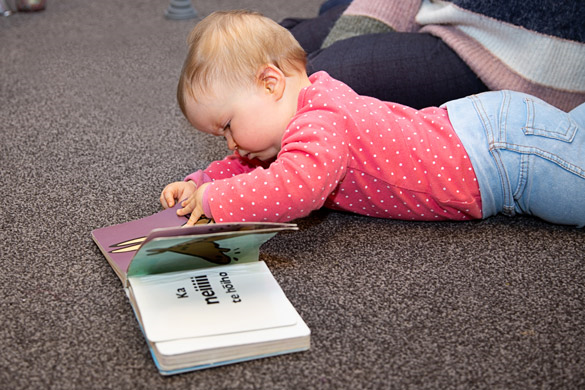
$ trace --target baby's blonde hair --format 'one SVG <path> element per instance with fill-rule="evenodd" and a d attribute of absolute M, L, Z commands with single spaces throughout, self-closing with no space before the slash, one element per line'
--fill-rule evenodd
<path fill-rule="evenodd" d="M 285 76 L 290 76 L 298 72 L 305 72 L 306 54 L 299 44 L 289 31 L 272 20 L 255 12 L 240 10 L 238 11 L 220 11 L 212 13 L 196 25 L 188 37 L 189 52 L 182 69 L 177 90 L 177 100 L 184 115 L 187 94 L 196 101 L 198 95 L 211 93 L 212 86 L 220 81 L 223 87 L 230 88 L 255 85 L 259 71 L 263 65 L 272 64 L 281 70 Z"/>

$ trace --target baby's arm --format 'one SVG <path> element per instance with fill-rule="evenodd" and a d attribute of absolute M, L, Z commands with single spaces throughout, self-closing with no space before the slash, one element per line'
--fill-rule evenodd
<path fill-rule="evenodd" d="M 160 196 L 160 202 L 164 209 L 174 206 L 178 202 L 183 202 L 182 208 L 177 211 L 177 215 L 183 215 L 192 214 L 186 225 L 193 225 L 203 213 L 209 218 L 212 218 L 204 191 L 208 184 L 215 180 L 232 177 L 236 175 L 254 170 L 257 167 L 251 162 L 242 161 L 238 154 L 236 153 L 227 157 L 223 160 L 215 161 L 205 170 L 199 170 L 187 176 L 184 181 L 171 183 L 165 187 Z"/>
<path fill-rule="evenodd" d="M 240 157 L 236 150 L 235 153 L 226 157 L 225 159 L 212 162 L 209 166 L 202 171 L 198 171 L 186 177 L 185 180 L 194 180 L 197 185 L 201 185 L 201 183 L 233 177 L 241 174 L 248 173 L 254 170 L 259 166 L 268 167 L 270 163 L 265 163 L 255 160 L 246 160 Z"/>

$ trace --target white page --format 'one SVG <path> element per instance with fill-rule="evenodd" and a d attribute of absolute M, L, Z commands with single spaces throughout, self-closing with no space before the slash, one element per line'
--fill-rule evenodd
<path fill-rule="evenodd" d="M 243 346 L 256 343 L 267 343 L 282 340 L 285 347 L 288 339 L 302 337 L 309 337 L 310 333 L 309 329 L 301 318 L 297 317 L 298 321 L 295 325 L 290 326 L 259 330 L 254 330 L 246 332 L 221 335 L 217 335 L 206 337 L 191 338 L 157 343 L 156 347 L 161 354 L 167 356 L 184 354 L 196 351 L 200 351 L 217 349 L 229 347 Z"/>
<path fill-rule="evenodd" d="M 252 262 L 211 268 L 129 278 L 130 284 L 147 338 L 154 342 L 214 335 L 293 325 L 297 322 L 297 313 L 284 294 L 264 262 Z"/>

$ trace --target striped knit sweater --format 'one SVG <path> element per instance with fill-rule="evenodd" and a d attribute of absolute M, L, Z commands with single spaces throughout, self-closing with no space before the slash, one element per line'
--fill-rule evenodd
<path fill-rule="evenodd" d="M 337 22 L 324 44 L 324 48 L 337 40 L 366 33 L 390 31 L 429 33 L 440 38 L 457 53 L 491 90 L 510 89 L 535 95 L 565 110 L 570 110 L 585 101 L 585 6 L 579 1 L 555 0 L 456 0 L 452 1 L 426 0 L 354 0 Z"/>

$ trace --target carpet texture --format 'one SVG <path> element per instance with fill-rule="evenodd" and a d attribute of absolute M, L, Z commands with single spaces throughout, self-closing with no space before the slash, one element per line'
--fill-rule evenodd
<path fill-rule="evenodd" d="M 159 376 L 120 282 L 89 236 L 93 229 L 149 215 L 159 210 L 158 197 L 163 186 L 225 155 L 224 141 L 195 132 L 182 117 L 175 101 L 175 87 L 185 52 L 185 38 L 196 21 L 170 21 L 163 17 L 169 1 L 48 0 L 47 9 L 41 13 L 18 14 L 0 19 L 0 303 L 0 389 L 572 389 L 585 388 L 585 231 L 555 226 L 534 219 L 497 217 L 472 223 L 417 223 L 374 219 L 323 210 L 297 221 L 301 230 L 278 235 L 262 247 L 261 256 L 312 331 L 311 351 L 169 377 Z M 201 16 L 218 9 L 245 8 L 257 9 L 275 20 L 316 15 L 320 0 L 200 0 L 192 2 Z"/>

